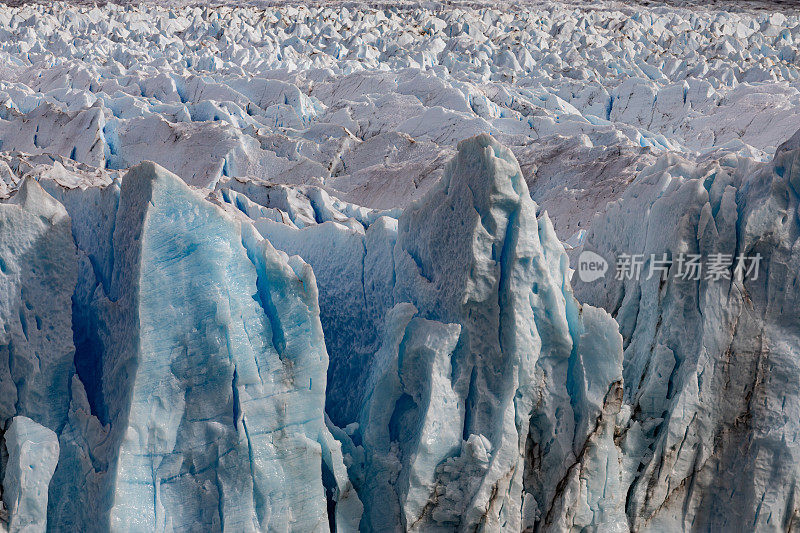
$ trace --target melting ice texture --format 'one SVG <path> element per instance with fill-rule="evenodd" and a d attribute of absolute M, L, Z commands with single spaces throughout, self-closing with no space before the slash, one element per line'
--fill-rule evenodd
<path fill-rule="evenodd" d="M 15 488 L 37 504 L 38 515 L 21 504 L 12 505 L 12 519 L 43 521 L 43 509 L 50 530 L 325 530 L 447 529 L 477 526 L 519 530 L 546 516 L 560 515 L 558 489 L 544 479 L 558 479 L 614 425 L 595 426 L 608 412 L 612 420 L 620 406 L 622 339 L 607 312 L 577 304 L 570 290 L 567 257 L 546 215 L 539 216 L 513 154 L 486 134 L 461 142 L 439 185 L 394 220 L 385 215 L 361 230 L 333 221 L 305 226 L 246 217 L 235 193 L 205 198 L 174 175 L 150 162 L 133 167 L 120 181 L 94 191 L 104 208 L 86 204 L 87 191 L 65 189 L 53 181 L 26 179 L 12 201 L 1 205 L 5 293 L 20 297 L 4 301 L 6 374 L 4 418 L 33 427 L 27 435 L 10 429 L 6 444 L 16 461 L 36 461 L 43 474 Z M 321 263 L 319 286 L 339 288 L 340 266 L 351 262 L 364 269 L 344 291 L 318 292 L 313 266 Z M 346 315 L 320 314 L 322 305 L 366 312 L 364 300 L 378 301 L 372 318 L 355 327 Z M 46 438 L 53 442 L 48 462 L 32 456 L 23 439 Z M 617 520 L 622 500 L 587 494 L 580 500 L 590 507 L 612 506 Z M 270 241 L 286 248 L 308 248 L 308 262 L 275 249 Z M 65 301 L 57 313 L 47 292 L 57 286 Z M 536 442 L 536 465 L 525 458 L 530 442 Z M 335 349 L 329 377 L 326 338 Z M 324 416 L 326 403 L 344 431 Z M 89 230 L 106 232 L 108 241 L 91 238 Z M 369 353 L 366 336 L 376 337 L 377 350 Z M 354 240 L 365 252 L 355 255 L 347 241 Z M 372 252 L 375 260 L 368 273 L 365 257 Z"/>
<path fill-rule="evenodd" d="M 578 287 L 579 293 L 602 308 L 578 303 L 572 294 L 568 257 L 546 213 L 538 214 L 513 153 L 486 134 L 462 142 L 437 185 L 399 215 L 348 217 L 321 190 L 293 191 L 296 221 L 304 197 L 318 222 L 298 228 L 287 211 L 257 203 L 232 190 L 205 196 L 154 163 L 142 163 L 105 188 L 93 188 L 97 203 L 87 207 L 88 191 L 65 189 L 52 179 L 28 180 L 2 209 L 4 283 L 15 297 L 3 301 L 5 418 L 12 421 L 4 437 L 9 456 L 5 476 L 11 520 L 56 530 L 326 530 L 461 530 L 667 529 L 731 527 L 732 512 L 764 529 L 795 521 L 793 417 L 798 396 L 791 384 L 798 339 L 796 317 L 782 310 L 794 303 L 792 273 L 798 230 L 797 187 L 800 153 L 797 135 L 779 148 L 773 163 L 744 162 L 731 155 L 702 169 L 668 155 L 636 178 L 622 198 L 596 217 L 585 246 L 606 254 L 628 245 L 619 235 L 627 235 L 644 250 L 758 251 L 766 258 L 762 278 L 690 282 L 651 280 Z M 675 231 L 643 230 L 633 213 L 638 209 Z M 72 304 L 55 309 L 51 290 Z M 27 461 L 37 468 L 27 477 L 17 473 Z M 110 241 L 81 237 L 95 232 L 110 235 Z M 373 314 L 355 325 L 352 316 Z"/>
<path fill-rule="evenodd" d="M 1 528 L 16 531 L 542 531 L 786 530 L 800 526 L 798 495 L 798 270 L 800 139 L 797 134 L 798 16 L 773 12 L 728 13 L 666 8 L 529 6 L 518 9 L 388 7 L 81 7 L 54 3 L 0 9 L 0 434 Z M 612 260 L 618 253 L 762 255 L 759 279 L 677 280 L 602 280 L 572 288 L 566 241 L 569 254 L 587 248 Z"/>

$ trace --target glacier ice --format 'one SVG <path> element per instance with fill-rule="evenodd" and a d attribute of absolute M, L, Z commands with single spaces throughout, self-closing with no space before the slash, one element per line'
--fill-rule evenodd
<path fill-rule="evenodd" d="M 625 341 L 625 394 L 631 417 L 620 426 L 620 441 L 629 465 L 624 482 L 630 485 L 627 511 L 633 528 L 718 530 L 746 526 L 756 530 L 791 529 L 798 520 L 795 490 L 798 448 L 794 434 L 798 400 L 796 381 L 798 338 L 796 279 L 797 275 L 798 195 L 800 132 L 778 148 L 773 162 L 757 163 L 730 155 L 698 165 L 669 154 L 637 177 L 619 201 L 597 216 L 586 238 L 586 246 L 610 258 L 622 252 L 675 256 L 681 253 L 728 254 L 732 260 L 726 277 L 693 279 L 609 280 L 601 285 L 577 283 L 576 290 L 585 300 L 613 311 Z M 761 256 L 758 274 L 745 275 L 736 258 Z"/>
<path fill-rule="evenodd" d="M 138 164 L 121 179 L 90 190 L 70 189 L 45 176 L 38 182 L 28 179 L 4 209 L 40 228 L 44 221 L 33 215 L 45 207 L 62 226 L 51 252 L 66 253 L 67 275 L 57 279 L 70 301 L 57 338 L 67 349 L 59 376 L 65 386 L 49 389 L 63 416 L 42 422 L 59 436 L 60 452 L 49 490 L 48 518 L 51 530 L 165 530 L 218 529 L 314 530 L 327 528 L 330 520 L 343 530 L 429 529 L 477 526 L 515 530 L 539 521 L 581 523 L 580 505 L 619 518 L 619 502 L 593 496 L 573 478 L 559 488 L 542 482 L 578 471 L 589 478 L 604 470 L 575 466 L 615 458 L 616 448 L 604 444 L 619 409 L 622 343 L 613 320 L 602 310 L 578 306 L 570 290 L 568 260 L 546 214 L 539 215 L 512 152 L 487 135 L 461 142 L 439 185 L 395 219 L 390 212 L 372 212 L 332 199 L 319 189 L 283 190 L 259 198 L 267 204 L 272 200 L 307 220 L 300 229 L 290 218 L 261 217 L 272 205 L 262 206 L 232 190 L 205 198 L 174 175 L 152 163 Z M 362 351 L 327 371 L 327 338 L 337 358 L 356 348 Z M 321 315 L 322 302 L 356 314 Z M 554 505 L 566 489 L 575 493 L 568 505 Z M 274 249 L 295 247 L 309 262 Z M 325 416 L 326 394 L 328 410 L 339 419 L 340 429 Z M 453 213 L 462 213 L 462 220 L 442 226 Z M 538 467 L 525 460 L 528 453 L 537 457 Z M 319 292 L 313 266 L 319 265 Z"/>
<path fill-rule="evenodd" d="M 128 172 L 123 181 L 114 235 L 114 261 L 110 297 L 119 310 L 106 327 L 113 333 L 107 344 L 102 381 L 113 432 L 119 434 L 109 522 L 112 529 L 187 529 L 195 523 L 234 529 L 273 528 L 283 524 L 310 530 L 326 519 L 321 473 L 321 449 L 317 440 L 324 427 L 321 398 L 324 393 L 326 354 L 316 313 L 315 282 L 310 270 L 300 259 L 286 260 L 240 225 L 219 214 L 217 207 L 202 201 L 176 177 L 168 175 L 148 164 Z M 297 480 L 293 488 L 282 483 L 285 478 Z M 127 405 L 117 416 L 113 411 Z M 151 513 L 141 513 L 146 504 Z"/>
<path fill-rule="evenodd" d="M 7 281 L 22 270 L 9 260 L 36 256 L 27 264 L 33 277 L 20 284 L 23 301 L 13 310 L 17 328 L 34 330 L 25 344 L 12 337 L 4 346 L 13 376 L 26 369 L 15 390 L 13 382 L 3 387 L 4 397 L 22 415 L 35 416 L 51 431 L 58 432 L 62 450 L 50 485 L 49 530 L 148 530 L 231 529 L 235 530 L 326 529 L 328 524 L 323 468 L 331 473 L 343 524 L 357 522 L 361 506 L 343 471 L 341 451 L 328 432 L 323 414 L 327 361 L 313 272 L 303 260 L 278 252 L 255 232 L 250 223 L 205 200 L 177 177 L 151 163 L 143 163 L 125 174 L 120 190 L 112 183 L 98 201 L 114 218 L 105 257 L 87 261 L 100 249 L 74 250 L 87 242 L 102 246 L 82 225 L 90 223 L 86 203 L 65 201 L 74 211 L 75 230 L 72 234 L 66 209 L 31 179 L 10 202 L 2 206 L 7 218 L 16 217 L 14 229 L 31 228 L 3 241 L 17 253 L 5 260 Z M 39 292 L 40 305 L 62 306 L 64 316 L 44 308 L 42 320 L 26 317 L 40 311 L 26 302 L 44 283 L 57 284 L 56 290 L 66 291 L 67 304 Z M 38 352 L 42 378 L 26 368 Z"/>
<path fill-rule="evenodd" d="M 569 287 L 568 259 L 546 215 L 538 216 L 515 156 L 486 134 L 460 143 L 457 157 L 449 163 L 439 184 L 395 219 L 384 214 L 365 228 L 327 219 L 298 229 L 291 222 L 265 218 L 255 226 L 276 246 L 309 259 L 320 283 L 320 308 L 332 308 L 323 324 L 332 354 L 327 406 L 333 420 L 350 431 L 333 432 L 343 442 L 353 483 L 365 504 L 361 530 L 382 531 L 400 528 L 423 530 L 483 527 L 516 530 L 544 521 L 592 524 L 592 518 L 572 518 L 578 504 L 596 511 L 608 507 L 609 522 L 620 519 L 621 498 L 593 498 L 576 487 L 577 478 L 565 486 L 578 493 L 569 505 L 556 509 L 556 488 L 542 481 L 580 472 L 580 456 L 596 453 L 598 462 L 616 458 L 616 447 L 599 442 L 613 437 L 621 383 L 621 338 L 607 313 L 577 305 Z M 526 453 L 535 454 L 544 472 L 526 471 Z M 285 200 L 261 195 L 271 209 Z M 593 422 L 602 412 L 606 420 L 599 432 Z M 528 523 L 522 524 L 524 497 Z"/>
<path fill-rule="evenodd" d="M 579 212 L 600 210 L 594 199 L 613 200 L 626 183 L 626 174 L 607 176 L 591 195 L 581 184 L 598 180 L 592 164 L 603 150 L 612 158 L 618 150 L 640 159 L 669 149 L 697 155 L 714 149 L 746 150 L 763 161 L 797 129 L 797 13 L 728 9 L 690 10 L 599 4 L 597 9 L 562 3 L 530 3 L 514 11 L 502 6 L 396 6 L 385 9 L 359 7 L 229 4 L 218 9 L 172 1 L 165 5 L 83 7 L 66 4 L 31 4 L 4 8 L 0 21 L 0 135 L 2 150 L 61 157 L 113 172 L 152 159 L 196 186 L 211 186 L 238 178 L 316 185 L 348 201 L 383 209 L 409 205 L 436 182 L 457 141 L 485 131 L 493 134 L 516 154 L 529 184 L 534 178 L 530 159 L 542 160 L 565 145 L 590 142 L 594 152 L 570 153 L 576 172 L 566 178 L 569 194 L 591 204 Z M 564 198 L 536 197 L 552 214 L 559 237 L 567 238 L 578 229 L 565 227 Z M 565 178 L 556 164 L 540 166 L 535 179 Z M 532 140 L 543 155 L 530 154 Z"/>
<path fill-rule="evenodd" d="M 56 434 L 51 430 L 38 424 L 29 418 L 20 415 L 13 418 L 5 431 L 4 436 L 8 455 L 2 484 L 3 488 L 3 502 L 9 514 L 8 527 L 9 532 L 46 532 L 47 515 L 48 487 L 59 457 L 59 447 Z"/>
<path fill-rule="evenodd" d="M 21 185 L 16 195 L 8 202 L 0 205 L 0 285 L 3 298 L 0 304 L 0 391 L 0 416 L 5 421 L 17 416 L 24 416 L 43 426 L 55 430 L 64 426 L 67 416 L 67 405 L 64 400 L 69 394 L 70 377 L 75 351 L 72 341 L 71 300 L 77 276 L 77 255 L 71 232 L 71 221 L 64 207 L 47 194 L 35 180 L 27 179 Z"/>
<path fill-rule="evenodd" d="M 0 531 L 568 531 L 791 530 L 798 526 L 797 258 L 800 182 L 798 12 L 754 7 L 545 3 L 505 4 L 268 5 L 258 2 L 189 5 L 176 1 L 130 5 L 29 4 L 0 7 L 0 489 Z M 623 254 L 675 258 L 680 254 L 761 256 L 759 277 L 747 277 L 732 266 L 721 279 L 617 279 L 610 273 L 590 283 L 573 276 L 574 260 L 587 249 L 613 263 Z"/>
<path fill-rule="evenodd" d="M 485 135 L 459 143 L 459 155 L 448 165 L 443 178 L 426 198 L 406 209 L 400 218 L 398 240 L 395 250 L 396 273 L 395 300 L 409 299 L 426 318 L 462 324 L 462 335 L 452 359 L 452 387 L 460 399 L 459 425 L 465 442 L 474 436 L 482 440 L 489 460 L 479 481 L 445 468 L 446 486 L 459 485 L 461 495 L 454 498 L 446 488 L 443 508 L 431 511 L 432 523 L 483 524 L 491 529 L 502 527 L 514 530 L 534 524 L 521 524 L 523 494 L 531 496 L 529 515 L 543 522 L 548 518 L 557 488 L 551 483 L 542 483 L 536 478 L 561 479 L 584 447 L 592 425 L 581 416 L 594 417 L 620 376 L 621 366 L 619 337 L 610 319 L 603 326 L 585 324 L 603 318 L 590 312 L 584 315 L 571 294 L 567 270 L 568 260 L 546 214 L 539 217 L 513 153 Z M 468 472 L 477 466 L 474 456 L 457 454 L 460 468 Z M 525 457 L 529 447 L 538 467 L 526 472 Z M 591 344 L 596 351 L 583 353 L 581 344 Z M 585 375 L 587 364 L 595 373 L 590 381 Z"/>

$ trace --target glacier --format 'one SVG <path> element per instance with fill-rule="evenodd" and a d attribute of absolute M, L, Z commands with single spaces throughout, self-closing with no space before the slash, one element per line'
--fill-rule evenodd
<path fill-rule="evenodd" d="M 59 457 L 59 447 L 57 437 L 54 432 L 24 416 L 17 416 L 12 419 L 5 432 L 6 448 L 8 455 L 3 482 L 3 501 L 9 513 L 9 528 L 13 531 L 45 531 L 47 520 L 48 487 Z"/>
<path fill-rule="evenodd" d="M 34 342 L 7 344 L 5 362 L 12 369 L 41 366 L 43 378 L 55 383 L 36 386 L 35 375 L 19 378 L 16 413 L 34 417 L 59 435 L 61 450 L 50 487 L 49 530 L 180 530 L 200 527 L 250 530 L 289 527 L 306 530 L 328 526 L 322 470 L 342 471 L 341 452 L 326 429 L 323 411 L 327 361 L 313 273 L 299 257 L 287 258 L 235 217 L 201 198 L 180 179 L 153 164 L 142 164 L 127 173 L 121 185 L 103 198 L 115 208 L 111 241 L 102 260 L 111 264 L 107 287 L 102 283 L 103 264 L 93 262 L 78 229 L 72 238 L 67 210 L 32 180 L 27 180 L 12 204 L 2 206 L 23 221 L 2 224 L 7 229 L 29 226 L 31 252 L 49 261 L 18 287 L 23 296 L 58 280 L 74 292 L 72 305 L 65 304 L 60 329 L 36 318 Z M 358 509 L 357 497 L 342 476 L 333 477 L 342 506 Z M 89 206 L 76 202 L 74 224 L 87 223 Z M 43 357 L 66 344 L 66 354 L 52 363 Z M 19 319 L 25 332 L 26 314 L 38 312 L 20 303 Z M 52 407 L 26 398 L 46 391 Z M 53 237 L 66 236 L 67 246 L 53 247 Z M 294 488 L 284 484 L 286 478 L 296 480 Z M 217 264 L 214 273 L 208 269 L 208 260 Z M 52 277 L 62 267 L 63 278 Z M 162 328 L 165 321 L 178 327 Z"/>
<path fill-rule="evenodd" d="M 395 219 L 388 215 L 341 224 L 342 214 L 323 191 L 305 191 L 319 202 L 305 227 L 255 216 L 275 207 L 246 203 L 233 190 L 206 198 L 155 163 L 141 163 L 101 189 L 87 206 L 83 191 L 66 189 L 54 181 L 27 179 L 5 209 L 40 231 L 61 228 L 59 247 L 34 239 L 38 255 L 61 253 L 63 276 L 57 279 L 71 302 L 58 332 L 43 341 L 42 352 L 67 344 L 58 377 L 63 387 L 39 386 L 62 411 L 59 418 L 38 417 L 60 449 L 49 486 L 48 530 L 317 530 L 329 528 L 374 531 L 403 527 L 412 530 L 478 527 L 520 529 L 542 520 L 583 524 L 578 506 L 605 513 L 601 520 L 621 520 L 621 499 L 592 497 L 575 478 L 587 453 L 598 455 L 589 462 L 616 460 L 616 447 L 607 445 L 620 404 L 623 341 L 609 313 L 577 303 L 570 290 L 568 258 L 546 214 L 538 214 L 513 153 L 486 134 L 462 142 L 437 186 Z M 328 374 L 327 339 L 363 351 Z M 375 314 L 357 328 L 349 316 L 321 315 L 323 301 Z M 340 291 L 344 264 L 359 266 L 350 280 L 362 289 Z M 317 246 L 320 254 L 288 255 L 273 246 L 287 247 Z M 10 368 L 21 354 L 36 357 L 36 347 L 25 345 L 6 357 Z M 570 503 L 556 506 L 558 491 L 577 491 Z M 19 289 L 51 281 L 46 270 Z M 347 423 L 335 426 L 325 413 L 325 405 Z M 564 477 L 566 485 L 556 488 L 542 480 Z M 462 220 L 442 226 L 457 211 L 466 214 Z M 41 205 L 56 215 L 44 225 Z M 319 291 L 313 265 L 327 262 L 319 271 Z M 363 337 L 375 337 L 371 354 Z M 536 456 L 537 468 L 526 460 L 526 452 Z"/>
<path fill-rule="evenodd" d="M 761 257 L 758 276 L 745 276 L 745 268 L 734 261 L 726 278 L 697 280 L 610 280 L 601 286 L 577 283 L 576 292 L 591 303 L 615 310 L 625 342 L 625 395 L 630 411 L 620 430 L 621 445 L 631 465 L 638 463 L 637 471 L 629 473 L 630 491 L 628 514 L 634 528 L 719 530 L 739 528 L 739 523 L 756 530 L 790 529 L 797 524 L 795 485 L 798 447 L 794 427 L 799 404 L 796 383 L 798 338 L 797 301 L 798 184 L 800 179 L 800 131 L 778 148 L 773 162 L 757 164 L 731 156 L 697 165 L 668 155 L 637 178 L 621 199 L 596 218 L 586 238 L 586 247 L 611 257 L 624 249 L 671 256 L 685 252 Z M 631 236 L 628 244 L 619 236 Z"/>
<path fill-rule="evenodd" d="M 0 7 L 0 531 L 186 531 L 487 532 L 790 531 L 800 526 L 798 423 L 800 331 L 797 296 L 800 234 L 800 11 L 769 5 L 699 6 L 679 1 L 633 4 L 530 1 L 521 5 L 472 3 L 290 4 L 254 0 L 208 4 L 172 1 L 98 5 L 62 2 Z M 715 276 L 686 279 L 679 276 L 686 254 L 731 259 Z M 614 267 L 633 253 L 645 258 L 642 276 L 615 276 Z M 590 279 L 580 275 L 584 256 L 608 268 Z M 756 273 L 743 262 L 758 256 Z"/>

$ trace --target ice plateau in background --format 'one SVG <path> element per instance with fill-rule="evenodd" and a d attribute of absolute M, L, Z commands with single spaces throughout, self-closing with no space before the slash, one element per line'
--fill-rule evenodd
<path fill-rule="evenodd" d="M 768 9 L 745 11 L 533 2 L 516 7 L 397 3 L 362 5 L 157 4 L 89 6 L 55 2 L 0 9 L 0 532 L 338 531 L 786 531 L 800 527 L 800 23 L 798 13 Z M 715 278 L 578 279 L 569 264 L 584 250 L 609 261 L 623 254 L 673 258 L 681 254 L 760 256 L 760 275 L 747 277 L 737 268 Z"/>

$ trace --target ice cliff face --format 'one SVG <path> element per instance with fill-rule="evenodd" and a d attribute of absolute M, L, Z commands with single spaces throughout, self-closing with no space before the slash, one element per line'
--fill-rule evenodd
<path fill-rule="evenodd" d="M 799 134 L 780 146 L 770 164 L 730 155 L 698 165 L 669 154 L 638 175 L 619 200 L 595 216 L 584 247 L 609 258 L 628 252 L 674 256 L 686 252 L 762 256 L 760 276 L 747 278 L 733 263 L 721 279 L 613 279 L 576 285 L 578 295 L 599 307 L 579 303 L 572 295 L 570 262 L 546 212 L 538 212 L 513 153 L 486 134 L 462 141 L 435 188 L 400 213 L 370 211 L 332 198 L 319 189 L 245 184 L 202 194 L 156 164 L 142 163 L 117 180 L 84 190 L 66 188 L 53 178 L 26 179 L 11 200 L 3 204 L 3 279 L 15 297 L 4 300 L 6 432 L 3 495 L 11 531 L 26 524 L 46 530 L 135 531 L 233 530 L 452 531 L 672 530 L 729 528 L 745 522 L 764 530 L 791 526 L 796 519 L 793 373 L 798 326 L 792 312 L 798 234 Z"/>
<path fill-rule="evenodd" d="M 2 303 L 3 339 L 1 375 L 4 393 L 0 406 L 4 420 L 21 414 L 51 428 L 62 427 L 67 417 L 67 407 L 62 400 L 68 395 L 70 370 L 75 349 L 67 332 L 71 331 L 71 295 L 77 276 L 75 249 L 70 230 L 70 220 L 64 207 L 44 192 L 34 180 L 24 182 L 17 194 L 10 202 L 0 205 L 0 262 L 4 297 Z"/>
<path fill-rule="evenodd" d="M 20 299 L 7 299 L 5 360 L 10 378 L 2 390 L 10 426 L 3 440 L 9 455 L 3 486 L 13 531 L 24 520 L 52 530 L 308 530 L 473 528 L 518 530 L 544 520 L 570 520 L 576 506 L 621 505 L 594 499 L 568 478 L 589 449 L 604 456 L 617 451 L 600 443 L 614 427 L 596 420 L 616 417 L 621 381 L 621 339 L 609 314 L 576 304 L 569 287 L 567 259 L 546 215 L 538 217 L 514 155 L 487 135 L 461 143 L 440 184 L 393 223 L 384 215 L 364 229 L 352 217 L 350 226 L 332 220 L 304 227 L 244 216 L 269 210 L 232 192 L 208 200 L 153 163 L 142 163 L 117 181 L 89 192 L 65 189 L 53 181 L 42 181 L 63 204 L 29 178 L 3 210 L 6 231 L 3 279 Z M 269 231 L 299 245 L 313 241 L 341 260 L 368 267 L 342 243 L 349 237 L 368 251 L 383 250 L 390 283 L 363 285 L 363 298 L 385 304 L 361 329 L 376 339 L 376 350 L 332 373 L 327 404 L 358 402 L 337 412 L 349 422 L 345 431 L 325 422 L 327 353 L 314 272 L 302 259 L 279 252 L 256 229 L 268 222 Z M 350 322 L 327 318 L 327 336 L 356 346 L 361 342 Z M 36 481 L 21 481 L 18 463 L 36 462 Z M 25 451 L 24 439 L 48 443 L 38 458 Z M 333 213 L 333 202 L 317 190 L 318 210 Z M 574 500 L 560 505 L 559 489 L 577 491 Z M 335 285 L 339 279 L 322 276 L 321 287 Z M 542 482 L 565 477 L 564 487 Z M 29 300 L 61 309 L 37 308 Z M 324 240 L 326 231 L 343 237 Z"/>
<path fill-rule="evenodd" d="M 799 517 L 795 489 L 798 477 L 797 413 L 800 406 L 796 381 L 798 344 L 797 281 L 799 221 L 800 133 L 779 147 L 772 163 L 757 164 L 731 156 L 700 166 L 669 155 L 635 179 L 621 199 L 596 218 L 585 246 L 609 257 L 625 252 L 673 258 L 682 253 L 719 254 L 733 258 L 724 278 L 685 280 L 671 276 L 663 283 L 657 276 L 649 280 L 611 280 L 604 284 L 578 284 L 576 291 L 588 301 L 610 310 L 616 317 L 625 341 L 625 397 L 630 419 L 621 421 L 619 442 L 625 456 L 623 479 L 630 484 L 626 508 L 633 529 L 682 530 L 727 530 L 732 529 L 785 530 L 797 527 Z M 755 277 L 736 258 L 761 256 L 760 270 Z M 669 268 L 673 275 L 678 267 L 674 260 Z"/>
<path fill-rule="evenodd" d="M 44 521 L 45 508 L 50 530 L 151 531 L 206 529 L 257 530 L 316 530 L 328 528 L 326 487 L 343 507 L 359 508 L 358 499 L 344 476 L 340 449 L 326 428 L 323 414 L 327 361 L 313 272 L 298 256 L 290 258 L 276 250 L 245 223 L 199 196 L 177 177 L 152 164 L 143 164 L 127 173 L 122 182 L 95 192 L 102 202 L 111 202 L 108 211 L 78 201 L 64 201 L 74 212 L 72 234 L 68 212 L 33 180 L 28 180 L 11 203 L 3 204 L 3 228 L 16 236 L 4 239 L 4 279 L 15 298 L 3 300 L 11 308 L 6 323 L 4 403 L 10 407 L 4 418 L 16 415 L 5 443 L 14 462 L 26 461 L 16 420 L 46 426 L 40 431 L 58 434 L 55 473 L 42 474 L 51 496 L 38 494 L 39 516 L 25 491 L 42 491 L 41 486 L 16 485 L 12 462 L 7 466 L 4 493 L 23 502 L 10 507 L 12 531 L 16 519 Z M 111 225 L 108 243 L 93 239 L 84 224 Z M 31 305 L 37 299 L 42 306 L 61 306 L 58 313 Z M 323 486 L 323 471 L 328 473 L 330 487 Z M 46 472 L 49 464 L 43 461 L 37 471 Z"/>
<path fill-rule="evenodd" d="M 54 432 L 23 416 L 17 416 L 10 421 L 4 435 L 8 455 L 2 484 L 4 489 L 3 501 L 10 514 L 9 527 L 11 531 L 45 532 L 47 520 L 48 487 L 59 457 L 59 447 L 57 438 Z"/>
<path fill-rule="evenodd" d="M 352 434 L 355 456 L 363 452 L 364 460 L 355 470 L 356 486 L 362 490 L 365 507 L 364 530 L 379 531 L 396 528 L 421 531 L 482 528 L 517 531 L 543 520 L 553 504 L 556 488 L 539 483 L 540 479 L 562 479 L 587 443 L 607 399 L 614 403 L 621 376 L 621 341 L 609 315 L 591 307 L 583 315 L 569 288 L 566 257 L 546 215 L 539 218 L 513 154 L 486 135 L 459 143 L 457 157 L 447 166 L 441 183 L 400 216 L 394 251 L 394 307 L 385 317 L 382 344 L 367 372 L 365 401 Z"/>
<path fill-rule="evenodd" d="M 547 518 L 555 497 L 554 485 L 540 483 L 540 479 L 561 479 L 583 448 L 608 395 L 613 403 L 620 377 L 619 338 L 609 317 L 594 309 L 580 309 L 569 288 L 568 261 L 545 213 L 539 219 L 518 165 L 512 153 L 485 135 L 459 144 L 459 155 L 447 166 L 443 179 L 423 200 L 407 209 L 400 218 L 398 239 L 394 253 L 396 265 L 395 300 L 411 300 L 425 318 L 460 324 L 462 332 L 448 368 L 458 407 L 449 417 L 468 445 L 444 465 L 437 493 L 442 502 L 430 511 L 430 523 L 458 523 L 461 527 L 517 530 Z M 480 481 L 474 479 L 474 471 L 482 473 Z"/>

